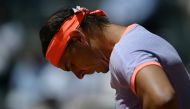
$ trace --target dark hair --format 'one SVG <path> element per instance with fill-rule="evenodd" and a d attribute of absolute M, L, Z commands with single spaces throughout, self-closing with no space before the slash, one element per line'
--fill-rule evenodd
<path fill-rule="evenodd" d="M 74 15 L 74 13 L 72 9 L 67 8 L 65 9 L 61 9 L 56 12 L 51 16 L 50 17 L 46 24 L 41 28 L 40 33 L 40 38 L 42 47 L 43 55 L 45 56 L 48 46 L 50 42 L 53 37 L 59 30 L 63 22 L 69 18 L 70 17 Z M 87 33 L 92 32 L 93 32 L 94 28 L 102 30 L 106 25 L 107 24 L 109 24 L 109 22 L 106 16 L 100 16 L 90 15 L 86 15 L 81 23 L 80 27 L 82 30 L 83 31 Z"/>

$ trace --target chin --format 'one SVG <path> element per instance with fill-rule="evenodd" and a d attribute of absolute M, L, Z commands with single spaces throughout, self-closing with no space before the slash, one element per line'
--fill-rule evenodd
<path fill-rule="evenodd" d="M 106 68 L 99 69 L 95 72 L 99 73 L 106 73 L 110 70 L 109 69 L 108 67 L 104 67 Z"/>
<path fill-rule="evenodd" d="M 95 67 L 97 68 L 95 68 L 97 73 L 107 73 L 109 70 L 109 66 L 108 65 L 104 63 L 99 63 L 101 64 L 97 64 L 99 65 Z"/>
<path fill-rule="evenodd" d="M 110 69 L 106 69 L 106 70 L 101 73 L 107 73 L 109 70 Z"/>

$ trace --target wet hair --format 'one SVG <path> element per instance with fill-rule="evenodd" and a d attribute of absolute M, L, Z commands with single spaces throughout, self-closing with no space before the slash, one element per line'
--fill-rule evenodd
<path fill-rule="evenodd" d="M 45 56 L 48 46 L 50 42 L 53 37 L 59 30 L 63 22 L 67 20 L 69 18 L 74 15 L 74 10 L 73 12 L 72 8 L 64 8 L 66 9 L 61 9 L 56 12 L 55 13 L 51 15 L 49 19 L 41 29 L 39 35 L 40 33 L 40 38 L 41 42 L 43 55 Z M 86 15 L 81 23 L 80 28 L 83 32 L 87 34 L 89 33 L 93 33 L 93 31 L 99 29 L 98 31 L 102 31 L 105 26 L 110 23 L 107 17 L 105 16 L 87 15 Z M 68 46 L 70 44 L 69 42 Z"/>

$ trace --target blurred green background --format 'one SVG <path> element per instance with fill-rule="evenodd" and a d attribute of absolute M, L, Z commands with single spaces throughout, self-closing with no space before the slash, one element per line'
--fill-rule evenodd
<path fill-rule="evenodd" d="M 110 81 L 109 73 L 105 74 L 95 74 L 92 76 L 87 76 L 82 80 L 78 80 L 69 72 L 65 72 L 53 67 L 46 62 L 42 55 L 39 37 L 39 31 L 41 27 L 52 13 L 61 8 L 68 7 L 74 7 L 77 5 L 83 6 L 91 10 L 102 9 L 106 12 L 111 22 L 123 25 L 127 25 L 135 22 L 140 24 L 152 32 L 161 36 L 172 44 L 178 51 L 186 67 L 190 72 L 190 0 L 0 0 L 0 109 L 90 109 L 114 109 L 114 90 L 110 88 L 109 79 Z"/>

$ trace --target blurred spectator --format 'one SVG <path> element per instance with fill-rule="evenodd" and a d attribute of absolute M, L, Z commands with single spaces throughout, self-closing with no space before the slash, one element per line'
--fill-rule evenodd
<path fill-rule="evenodd" d="M 24 29 L 22 23 L 13 19 L 12 20 L 11 12 L 10 8 L 7 5 L 5 1 L 0 1 L 0 90 L 0 108 L 5 108 L 4 105 L 4 99 L 8 90 L 9 81 L 12 69 L 13 65 L 14 67 L 15 59 L 16 55 L 19 53 L 22 47 L 23 41 Z"/>
<path fill-rule="evenodd" d="M 24 31 L 22 26 L 23 25 L 18 22 L 11 21 L 11 22 L 4 23 L 3 25 L 0 25 L 0 52 L 1 50 L 0 55 L 0 75 L 4 75 L 2 74 L 6 72 L 3 72 L 8 66 L 11 58 L 15 56 L 15 54 L 17 54 L 21 47 L 23 42 L 23 40 L 22 40 Z"/>
<path fill-rule="evenodd" d="M 7 107 L 9 109 L 31 109 L 32 106 L 39 101 L 40 98 L 39 93 L 39 85 L 38 76 L 39 74 L 37 73 L 38 69 L 38 64 L 36 59 L 30 55 L 22 54 L 18 59 L 12 73 L 10 81 L 10 90 L 8 94 L 6 99 Z"/>

